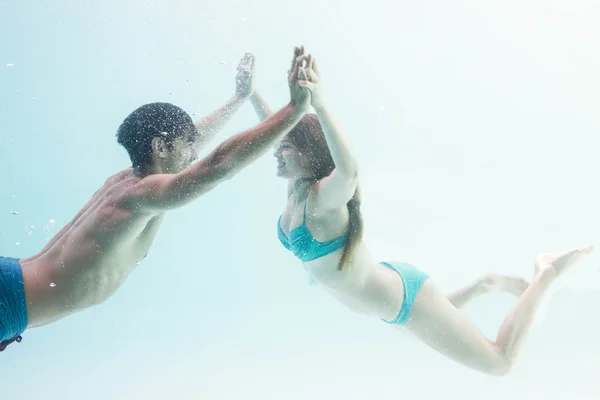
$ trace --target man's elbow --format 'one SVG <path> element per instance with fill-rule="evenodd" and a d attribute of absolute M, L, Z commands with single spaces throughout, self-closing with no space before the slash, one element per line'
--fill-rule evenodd
<path fill-rule="evenodd" d="M 235 161 L 220 152 L 216 152 L 211 158 L 208 165 L 210 169 L 210 173 L 212 180 L 217 181 L 230 180 L 235 174 Z"/>

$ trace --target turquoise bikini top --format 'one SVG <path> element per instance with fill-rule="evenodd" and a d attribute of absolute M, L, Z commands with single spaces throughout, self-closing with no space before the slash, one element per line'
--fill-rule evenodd
<path fill-rule="evenodd" d="M 346 242 L 346 235 L 337 238 L 326 242 L 320 242 L 316 240 L 309 231 L 306 225 L 306 203 L 305 206 L 302 224 L 289 232 L 289 239 L 283 232 L 280 225 L 281 215 L 278 220 L 278 236 L 280 241 L 285 248 L 290 251 L 303 262 L 311 261 L 327 255 L 341 248 L 343 248 Z"/>

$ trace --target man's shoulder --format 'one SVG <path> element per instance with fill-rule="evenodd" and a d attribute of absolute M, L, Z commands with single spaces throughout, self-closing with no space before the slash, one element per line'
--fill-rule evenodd
<path fill-rule="evenodd" d="M 108 177 L 105 182 L 105 185 L 112 185 L 128 178 L 129 177 L 133 176 L 133 170 L 131 167 L 120 171 Z"/>
<path fill-rule="evenodd" d="M 107 185 L 106 200 L 116 207 L 129 211 L 140 212 L 140 206 L 149 194 L 145 184 L 144 185 L 145 178 L 131 174 L 124 174 L 117 177 Z"/>

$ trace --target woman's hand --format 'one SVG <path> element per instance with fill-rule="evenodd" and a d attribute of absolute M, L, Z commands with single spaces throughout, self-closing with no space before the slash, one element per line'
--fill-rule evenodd
<path fill-rule="evenodd" d="M 320 75 L 315 58 L 311 55 L 305 55 L 301 57 L 306 61 L 305 67 L 300 67 L 299 74 L 299 80 L 298 84 L 302 87 L 310 91 L 311 95 L 311 105 L 317 110 L 324 107 L 324 103 Z"/>

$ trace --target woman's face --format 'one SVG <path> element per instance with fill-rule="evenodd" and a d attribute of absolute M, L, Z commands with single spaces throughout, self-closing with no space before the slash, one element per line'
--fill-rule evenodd
<path fill-rule="evenodd" d="M 288 179 L 296 179 L 310 176 L 310 168 L 307 167 L 310 165 L 306 156 L 300 152 L 298 148 L 288 139 L 284 138 L 277 146 L 273 155 L 277 160 L 277 176 Z"/>

